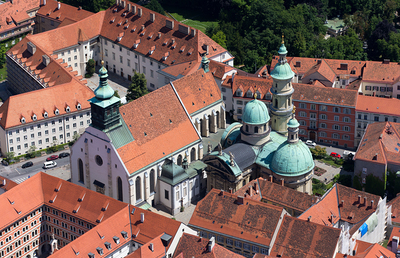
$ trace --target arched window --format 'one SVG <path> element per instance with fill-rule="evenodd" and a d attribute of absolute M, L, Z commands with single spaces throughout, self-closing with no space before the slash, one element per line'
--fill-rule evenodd
<path fill-rule="evenodd" d="M 177 159 L 177 165 L 182 165 L 182 155 L 179 155 Z"/>
<path fill-rule="evenodd" d="M 275 106 L 277 109 L 278 106 L 278 102 L 276 98 L 275 100 Z"/>
<path fill-rule="evenodd" d="M 141 182 L 140 177 L 137 177 L 135 182 L 136 196 L 136 201 L 142 200 L 141 199 Z"/>
<path fill-rule="evenodd" d="M 267 129 L 266 128 L 266 124 L 264 124 L 264 133 Z"/>
<path fill-rule="evenodd" d="M 150 193 L 154 193 L 155 189 L 155 172 L 153 168 L 150 172 Z"/>
<path fill-rule="evenodd" d="M 84 171 L 83 166 L 83 162 L 79 157 L 78 162 L 79 178 L 79 182 L 84 183 Z"/>
<path fill-rule="evenodd" d="M 254 129 L 254 133 L 258 133 L 258 126 L 255 126 Z"/>
<path fill-rule="evenodd" d="M 294 139 L 294 135 L 292 133 L 291 137 L 292 141 Z"/>
<path fill-rule="evenodd" d="M 193 147 L 191 150 L 191 162 L 195 161 L 196 159 L 196 149 Z"/>
<path fill-rule="evenodd" d="M 246 132 L 249 132 L 249 128 L 247 124 L 246 127 Z"/>
<path fill-rule="evenodd" d="M 120 177 L 118 177 L 117 180 L 117 185 L 118 199 L 119 201 L 123 201 L 123 192 L 122 185 L 122 181 Z"/>

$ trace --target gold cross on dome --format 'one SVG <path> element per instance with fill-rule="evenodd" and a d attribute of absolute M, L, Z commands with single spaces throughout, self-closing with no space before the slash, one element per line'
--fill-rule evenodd
<path fill-rule="evenodd" d="M 102 66 L 104 66 L 104 60 L 102 60 L 101 63 Z"/>
<path fill-rule="evenodd" d="M 294 115 L 296 108 L 296 106 L 293 106 L 292 114 L 293 113 Z"/>
<path fill-rule="evenodd" d="M 284 33 L 282 33 L 282 44 L 284 44 Z"/>

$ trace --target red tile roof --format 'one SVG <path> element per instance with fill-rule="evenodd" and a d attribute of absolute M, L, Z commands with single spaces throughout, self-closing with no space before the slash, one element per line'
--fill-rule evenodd
<path fill-rule="evenodd" d="M 388 207 L 392 206 L 392 216 L 391 218 L 392 222 L 400 225 L 400 194 L 398 194 L 396 198 L 392 199 L 387 205 L 388 205 Z"/>
<path fill-rule="evenodd" d="M 400 238 L 400 227 L 393 227 L 389 239 L 387 246 L 387 249 L 392 251 L 392 243 L 393 237 L 397 237 Z M 400 249 L 398 246 L 397 249 Z"/>
<path fill-rule="evenodd" d="M 10 1 L 4 3 L 0 5 L 0 33 L 15 28 L 17 25 L 13 22 L 19 23 L 25 20 L 30 18 L 27 13 L 36 9 L 39 9 L 40 0 L 28 0 L 30 1 L 22 0 L 13 0 L 12 2 Z M 11 24 L 8 24 L 7 21 L 12 21 Z M 34 16 L 31 17 L 34 19 Z"/>
<path fill-rule="evenodd" d="M 223 234 L 238 237 L 244 240 L 264 245 L 270 245 L 274 233 L 277 229 L 278 223 L 283 212 L 283 208 L 246 198 L 245 197 L 242 204 L 237 201 L 241 198 L 235 195 L 215 189 L 212 189 L 197 205 L 188 225 L 193 226 L 197 228 L 201 228 Z"/>
<path fill-rule="evenodd" d="M 89 112 L 90 104 L 87 100 L 93 97 L 94 95 L 93 91 L 87 87 L 72 79 L 70 82 L 55 86 L 11 96 L 8 98 L 0 108 L 0 126 L 4 129 L 22 125 L 21 119 L 24 118 L 26 123 L 34 122 L 33 117 L 34 113 L 37 116 L 36 121 L 38 121 L 50 118 L 56 118 L 67 113 L 73 113 L 76 112 L 87 109 Z M 54 114 L 57 108 L 59 111 L 59 115 Z M 66 106 L 69 106 L 70 110 L 69 112 L 66 111 Z M 47 112 L 47 117 L 44 116 L 45 112 Z M 78 109 L 78 104 L 80 104 L 80 109 Z"/>
<path fill-rule="evenodd" d="M 174 258 L 182 257 L 186 257 L 217 258 L 243 258 L 243 256 L 235 253 L 221 246 L 216 243 L 210 252 L 208 251 L 209 241 L 208 239 L 201 238 L 197 236 L 190 235 L 184 232 L 179 242 L 175 251 Z"/>
<path fill-rule="evenodd" d="M 162 242 L 161 238 L 163 234 L 162 234 L 141 246 L 136 250 L 132 253 L 127 256 L 124 257 L 127 258 L 145 258 L 149 257 L 160 258 L 165 257 L 165 249 Z"/>
<path fill-rule="evenodd" d="M 47 0 L 47 1 L 46 5 L 41 5 L 41 6 L 37 13 L 38 16 L 43 16 L 47 18 L 53 19 L 61 22 L 67 19 L 74 21 L 79 21 L 83 19 L 92 15 L 93 15 L 93 13 L 82 9 L 83 8 L 79 8 L 63 3 L 61 3 L 60 9 L 57 8 L 58 4 L 58 2 L 54 0 Z"/>
<path fill-rule="evenodd" d="M 257 89 L 261 94 L 260 99 L 265 99 L 265 95 L 269 92 L 270 94 L 270 90 L 273 84 L 273 80 L 271 78 L 269 79 L 262 78 L 256 77 L 251 77 L 245 76 L 235 75 L 233 79 L 232 88 L 232 92 L 236 97 L 236 92 L 239 88 L 241 89 L 243 93 L 243 97 L 247 96 L 246 95 L 246 92 L 250 90 L 254 93 L 255 93 Z"/>
<path fill-rule="evenodd" d="M 8 191 L 14 187 L 18 185 L 17 183 L 7 178 L 0 176 L 0 188 L 5 191 Z"/>
<path fill-rule="evenodd" d="M 354 107 L 356 106 L 358 93 L 356 91 L 344 89 L 336 88 L 323 87 L 304 84 L 294 83 L 293 84 L 294 91 L 293 96 L 293 100 L 301 100 L 328 104 L 345 106 Z"/>
<path fill-rule="evenodd" d="M 227 65 L 223 63 L 212 60 L 210 60 L 209 67 L 210 72 L 214 75 L 213 76 L 217 78 L 222 80 L 227 72 L 234 70 L 235 70 L 235 68 L 231 66 Z"/>
<path fill-rule="evenodd" d="M 221 92 L 213 76 L 210 72 L 206 73 L 201 69 L 191 74 L 172 82 L 177 92 L 185 107 L 189 114 L 192 114 L 200 110 L 221 100 Z"/>
<path fill-rule="evenodd" d="M 358 148 L 356 154 L 354 158 L 355 161 L 359 160 L 368 161 L 374 163 L 386 164 L 389 163 L 400 164 L 399 154 L 400 146 L 400 123 L 386 122 L 376 122 L 368 125 Z"/>
<path fill-rule="evenodd" d="M 182 63 L 173 65 L 167 67 L 162 70 L 163 72 L 167 73 L 176 77 L 185 76 L 194 72 L 201 68 L 201 62 L 199 61 L 190 61 Z"/>
<path fill-rule="evenodd" d="M 356 240 L 356 244 L 354 248 L 356 252 L 354 256 L 350 255 L 345 256 L 344 254 L 339 254 L 339 253 L 334 257 L 337 258 L 343 258 L 347 257 L 349 258 L 353 257 L 358 258 L 378 258 L 382 257 L 391 258 L 396 258 L 395 254 L 384 247 L 377 243 L 373 244 L 359 240 Z"/>
<path fill-rule="evenodd" d="M 341 229 L 324 226 L 285 215 L 279 230 L 276 240 L 272 249 L 272 253 L 276 253 L 293 258 L 301 258 L 306 257 L 313 258 L 332 257 L 335 255 L 337 245 L 341 231 Z"/>
<path fill-rule="evenodd" d="M 319 81 L 323 84 L 328 87 L 331 87 L 334 82 L 336 78 L 336 74 L 334 72 L 324 60 L 319 61 L 321 62 L 317 62 L 317 64 L 311 67 L 304 75 L 302 81 L 307 83 L 309 79 L 314 78 L 319 78 Z M 324 79 L 320 78 L 323 77 Z"/>
<path fill-rule="evenodd" d="M 135 140 L 117 150 L 128 171 L 132 174 L 147 165 L 171 154 L 171 151 L 180 149 L 188 145 L 200 140 L 200 138 L 181 104 L 178 99 L 171 85 L 167 85 L 125 105 L 120 108 L 120 113 Z"/>
<path fill-rule="evenodd" d="M 394 98 L 380 98 L 371 96 L 359 95 L 358 98 L 356 107 L 356 111 L 376 114 L 377 113 L 386 115 L 399 116 L 400 114 L 400 99 Z"/>
<path fill-rule="evenodd" d="M 336 183 L 324 196 L 321 200 L 312 206 L 299 217 L 304 220 L 306 220 L 311 216 L 311 221 L 322 225 L 332 226 L 340 220 L 347 222 L 351 224 L 356 224 L 370 216 L 375 211 L 379 201 L 381 200 L 380 196 L 375 195 L 344 186 Z M 375 201 L 371 208 L 371 200 Z M 366 198 L 366 203 L 364 203 L 364 198 Z"/>
<path fill-rule="evenodd" d="M 3 228 L 15 222 L 16 218 L 22 218 L 36 209 L 44 205 L 54 208 L 89 222 L 95 225 L 99 224 L 98 219 L 100 215 L 102 222 L 128 205 L 109 197 L 61 179 L 49 175 L 44 173 L 40 172 L 29 179 L 14 187 L 0 196 L 0 207 L 2 207 L 2 211 L 0 214 L 0 228 Z M 107 206 L 105 212 L 101 209 Z M 82 201 L 77 200 L 84 196 Z M 77 209 L 77 212 L 72 212 Z"/>
<path fill-rule="evenodd" d="M 386 63 L 382 62 L 372 61 L 368 61 L 366 64 L 364 71 L 363 77 L 363 81 L 373 82 L 377 82 L 391 84 L 395 83 L 399 80 L 400 76 L 400 67 L 399 63 L 391 62 Z"/>

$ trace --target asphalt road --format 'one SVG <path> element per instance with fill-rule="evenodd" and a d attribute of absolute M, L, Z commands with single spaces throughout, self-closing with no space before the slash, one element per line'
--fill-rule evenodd
<path fill-rule="evenodd" d="M 47 171 L 54 170 L 59 168 L 70 164 L 70 157 L 67 157 L 60 159 L 55 160 L 57 167 L 50 169 L 43 169 L 43 164 L 46 160 L 46 158 L 52 155 L 57 155 L 63 152 L 69 152 L 69 150 L 64 150 L 59 152 L 48 155 L 28 160 L 33 162 L 33 166 L 23 169 L 21 166 L 28 161 L 16 163 L 8 166 L 0 165 L 0 175 L 16 182 L 16 183 L 20 183 L 30 177 L 41 171 L 45 172 Z"/>

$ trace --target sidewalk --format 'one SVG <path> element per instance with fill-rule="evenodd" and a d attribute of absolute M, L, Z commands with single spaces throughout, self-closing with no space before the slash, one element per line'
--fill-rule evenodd
<path fill-rule="evenodd" d="M 341 170 L 342 170 L 341 168 L 337 168 L 326 164 L 318 160 L 314 160 L 315 166 L 326 170 L 326 173 L 322 174 L 321 176 L 317 176 L 315 173 L 313 176 L 313 178 L 315 178 L 323 182 L 327 182 L 331 181 L 334 177 L 335 175 L 340 174 Z"/>

